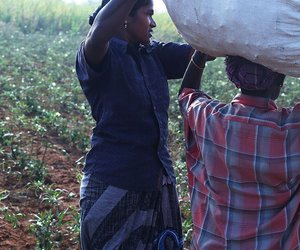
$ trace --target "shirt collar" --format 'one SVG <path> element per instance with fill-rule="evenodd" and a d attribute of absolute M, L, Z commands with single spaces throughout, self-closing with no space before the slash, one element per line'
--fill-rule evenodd
<path fill-rule="evenodd" d="M 116 37 L 113 37 L 111 40 L 112 43 L 117 47 L 125 54 L 128 50 L 129 45 L 127 41 L 121 39 Z M 152 43 L 150 44 L 145 46 L 140 44 L 136 48 L 137 50 L 144 51 L 150 54 L 153 49 Z"/>
<path fill-rule="evenodd" d="M 239 94 L 235 96 L 231 103 L 240 103 L 247 106 L 251 106 L 263 109 L 272 110 L 276 110 L 278 109 L 277 106 L 273 100 L 268 98 L 259 97 L 251 96 L 243 94 Z"/>

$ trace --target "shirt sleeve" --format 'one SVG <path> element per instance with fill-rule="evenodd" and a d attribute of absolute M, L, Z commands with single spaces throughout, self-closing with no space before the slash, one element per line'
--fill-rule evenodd
<path fill-rule="evenodd" d="M 205 115 L 207 116 L 209 115 L 209 111 L 211 107 L 210 103 L 213 103 L 213 99 L 202 91 L 194 89 L 186 88 L 184 88 L 182 92 L 179 96 L 179 104 L 181 112 L 185 121 L 192 130 L 196 129 L 194 128 L 196 123 L 198 127 L 200 123 L 204 123 Z"/>
<path fill-rule="evenodd" d="M 168 79 L 178 79 L 182 78 L 185 72 L 187 66 L 190 60 L 191 55 L 193 51 L 192 47 L 191 46 L 186 44 L 168 43 L 158 43 L 156 48 L 159 59 L 161 62 L 164 69 L 166 75 Z"/>
<path fill-rule="evenodd" d="M 99 83 L 99 80 L 103 74 L 107 69 L 109 66 L 109 62 L 110 58 L 109 53 L 110 55 L 110 51 L 109 49 L 103 60 L 101 64 L 95 68 L 93 68 L 87 63 L 84 52 L 83 43 L 85 42 L 82 42 L 76 57 L 76 70 L 77 76 L 80 82 L 84 84 L 91 84 L 91 85 L 96 82 Z"/>
<path fill-rule="evenodd" d="M 185 137 L 186 159 L 187 168 L 188 172 L 189 186 L 190 193 L 194 186 L 194 176 L 191 170 L 193 166 L 197 165 L 197 163 L 202 157 L 201 152 L 197 144 L 197 133 L 195 125 L 199 126 L 198 119 L 202 120 L 200 114 L 199 109 L 201 109 L 201 103 L 210 102 L 211 98 L 201 91 L 193 89 L 184 88 L 179 97 L 179 102 L 180 108 L 184 118 L 184 133 Z"/>

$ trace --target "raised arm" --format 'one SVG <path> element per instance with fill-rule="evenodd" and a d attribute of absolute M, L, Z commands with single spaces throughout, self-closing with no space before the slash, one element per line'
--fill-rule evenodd
<path fill-rule="evenodd" d="M 107 52 L 109 40 L 115 35 L 119 33 L 124 28 L 124 23 L 130 12 L 137 0 L 110 0 L 99 12 L 96 16 L 92 25 L 85 40 L 84 47 L 85 56 L 87 61 L 90 65 L 96 65 L 100 63 Z"/>
<path fill-rule="evenodd" d="M 206 61 L 210 61 L 216 59 L 199 51 L 195 51 L 192 57 L 184 75 L 179 93 L 180 94 L 184 88 L 200 89 L 201 87 L 201 80 Z"/>

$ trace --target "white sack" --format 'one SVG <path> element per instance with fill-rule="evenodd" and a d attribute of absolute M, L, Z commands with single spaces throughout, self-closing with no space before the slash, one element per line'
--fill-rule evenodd
<path fill-rule="evenodd" d="M 244 57 L 250 60 L 264 65 L 275 71 L 291 76 L 300 77 L 300 0 L 163 0 L 167 8 L 169 15 L 183 38 L 195 48 L 214 56 L 237 55 Z"/>

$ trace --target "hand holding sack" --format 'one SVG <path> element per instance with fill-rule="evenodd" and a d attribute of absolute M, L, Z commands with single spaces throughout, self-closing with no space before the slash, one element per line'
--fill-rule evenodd
<path fill-rule="evenodd" d="M 196 49 L 216 57 L 228 55 L 237 55 L 245 58 L 249 60 L 263 65 L 277 72 L 296 77 L 300 77 L 300 0 L 245 0 L 241 1 L 237 0 L 163 0 L 166 5 L 169 14 L 176 27 L 186 41 Z"/>

